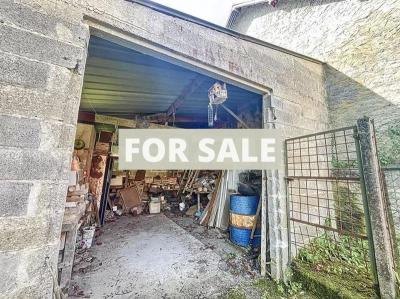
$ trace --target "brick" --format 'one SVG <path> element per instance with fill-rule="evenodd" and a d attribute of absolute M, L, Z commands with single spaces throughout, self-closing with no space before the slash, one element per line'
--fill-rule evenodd
<path fill-rule="evenodd" d="M 27 214 L 28 208 L 30 191 L 33 184 L 31 183 L 22 183 L 16 182 L 0 181 L 0 203 L 1 201 L 0 210 L 0 217 L 11 216 L 23 216 Z"/>
<path fill-rule="evenodd" d="M 35 182 L 2 181 L 0 182 L 0 217 L 19 217 L 23 216 L 36 217 L 46 217 L 50 220 L 56 216 L 62 216 L 64 212 L 64 207 L 67 190 L 67 183 L 61 183 Z"/>
<path fill-rule="evenodd" d="M 83 48 L 64 43 L 53 39 L 41 36 L 37 34 L 12 27 L 4 25 L 0 25 L 0 47 L 2 51 L 11 53 L 40 61 L 57 65 L 73 69 L 78 66 L 78 62 L 82 61 L 84 52 Z"/>
<path fill-rule="evenodd" d="M 8 116 L 4 115 L 0 115 L 0 146 L 14 147 L 31 148 L 38 148 L 40 144 L 40 124 L 39 120 L 35 119 L 31 119 Z"/>

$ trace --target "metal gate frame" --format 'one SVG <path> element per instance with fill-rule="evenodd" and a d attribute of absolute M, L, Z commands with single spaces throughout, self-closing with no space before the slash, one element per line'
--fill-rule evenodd
<path fill-rule="evenodd" d="M 386 201 L 386 212 L 389 222 L 392 234 L 394 258 L 396 265 L 396 271 L 400 277 L 400 269 L 399 265 L 400 259 L 400 198 L 400 165 L 389 165 L 381 168 L 382 178 L 383 183 L 384 181 L 384 190 Z"/>
<path fill-rule="evenodd" d="M 292 263 L 294 259 L 294 254 L 298 255 L 299 251 L 309 246 L 313 246 L 312 242 L 323 234 L 331 236 L 334 241 L 340 238 L 347 241 L 358 240 L 367 240 L 367 249 L 366 266 L 372 275 L 373 287 L 378 287 L 378 278 L 367 193 L 365 184 L 358 129 L 356 125 L 318 133 L 306 135 L 285 140 L 285 167 L 287 187 L 287 200 L 289 239 L 289 258 Z M 362 220 L 355 217 L 357 205 L 362 206 L 364 224 L 362 230 L 354 230 L 354 222 Z M 347 207 L 351 211 L 343 211 L 337 207 L 337 201 L 341 201 L 337 194 L 344 191 L 350 201 L 344 203 L 343 207 Z M 359 190 L 355 204 L 349 199 L 355 195 L 351 190 Z M 351 224 L 347 223 L 342 216 L 342 212 L 350 217 Z M 309 227 L 315 228 L 315 236 L 309 233 Z M 306 228 L 307 235 L 305 236 L 302 231 L 302 226 Z M 325 188 L 321 191 L 320 183 L 325 184 Z M 296 224 L 300 231 L 301 236 L 296 232 Z M 345 244 L 350 251 L 352 247 L 351 244 Z M 310 204 L 310 200 L 317 201 L 314 205 Z M 325 211 L 325 215 L 321 215 L 321 211 Z M 332 220 L 331 212 L 336 220 Z M 314 188 L 310 188 L 311 181 Z M 301 237 L 301 241 L 297 239 Z"/>

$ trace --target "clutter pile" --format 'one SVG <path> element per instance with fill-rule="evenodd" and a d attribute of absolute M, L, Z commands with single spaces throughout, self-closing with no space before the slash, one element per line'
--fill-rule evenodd
<path fill-rule="evenodd" d="M 166 201 L 166 197 L 171 198 L 176 198 L 176 195 L 179 189 L 177 172 L 165 172 L 162 176 L 158 173 L 153 174 L 153 176 L 145 176 L 146 172 L 144 170 L 140 176 L 137 171 L 134 179 L 131 175 L 125 177 L 123 186 L 113 186 L 112 184 L 107 204 L 110 211 L 117 216 L 129 214 L 135 216 L 146 213 L 154 214 L 169 209 Z"/>
<path fill-rule="evenodd" d="M 195 224 L 201 227 L 218 229 L 227 240 L 229 231 L 231 243 L 240 246 L 258 248 L 260 243 L 258 221 L 260 212 L 261 172 L 242 172 L 209 170 L 159 171 L 122 171 L 118 169 L 118 157 L 109 151 L 115 148 L 113 133 L 104 131 L 93 132 L 93 127 L 81 126 L 79 138 L 76 143 L 72 161 L 70 181 L 66 198 L 65 211 L 59 258 L 59 283 L 62 288 L 68 288 L 73 267 L 79 271 L 86 271 L 93 260 L 88 254 L 101 226 L 105 223 L 115 222 L 122 216 L 134 217 L 144 214 L 155 214 L 166 212 L 182 217 L 192 217 Z M 251 206 L 249 210 L 236 209 L 238 197 L 242 200 L 240 207 Z"/>
<path fill-rule="evenodd" d="M 230 230 L 230 239 L 236 245 L 244 247 L 258 248 L 261 242 L 260 237 L 261 233 L 260 228 L 260 217 L 261 204 L 260 197 L 262 186 L 262 176 L 260 171 L 246 171 L 239 173 L 235 173 L 231 171 L 219 171 L 215 172 L 205 171 L 184 171 L 180 185 L 181 212 L 185 212 L 185 216 L 194 216 L 197 220 L 199 224 L 211 228 L 217 228 L 224 231 Z M 195 202 L 195 197 L 197 197 L 197 205 Z"/>

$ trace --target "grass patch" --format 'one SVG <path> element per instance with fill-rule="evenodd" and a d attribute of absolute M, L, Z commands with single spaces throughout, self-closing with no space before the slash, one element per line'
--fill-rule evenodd
<path fill-rule="evenodd" d="M 221 298 L 226 299 L 247 299 L 246 295 L 244 290 L 240 288 L 230 290 L 224 297 Z"/>
<path fill-rule="evenodd" d="M 279 298 L 300 299 L 318 299 L 312 294 L 308 293 L 303 290 L 301 283 L 294 280 L 286 283 L 277 283 L 271 280 L 267 279 L 259 279 L 252 284 L 259 290 L 262 295 L 261 299 L 275 299 Z"/>
<path fill-rule="evenodd" d="M 327 232 L 320 236 L 315 238 L 312 242 L 300 250 L 298 255 L 293 263 L 294 278 L 305 286 L 305 288 L 319 295 L 323 295 L 323 298 L 377 298 L 368 259 L 368 241 L 345 236 L 335 236 Z"/>

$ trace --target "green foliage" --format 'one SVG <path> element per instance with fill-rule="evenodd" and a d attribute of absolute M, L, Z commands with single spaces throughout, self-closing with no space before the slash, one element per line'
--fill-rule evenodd
<path fill-rule="evenodd" d="M 339 186 L 339 183 L 333 183 L 335 211 L 336 221 L 337 227 L 341 230 L 353 233 L 357 233 L 361 234 L 365 233 L 365 219 L 364 212 L 360 204 L 361 200 L 356 193 L 352 192 L 349 186 Z"/>
<path fill-rule="evenodd" d="M 261 299 L 275 299 L 279 298 L 298 299 L 314 299 L 316 298 L 313 294 L 303 291 L 303 287 L 301 283 L 292 278 L 291 270 L 287 275 L 287 282 L 281 282 L 277 283 L 271 280 L 267 279 L 259 279 L 252 284 L 262 293 Z"/>
<path fill-rule="evenodd" d="M 243 289 L 237 288 L 238 289 L 233 289 L 228 292 L 225 297 L 227 299 L 245 299 L 247 298 Z"/>
<path fill-rule="evenodd" d="M 348 161 L 340 161 L 335 157 L 333 157 L 331 162 L 333 167 L 337 169 L 352 169 L 356 167 L 357 167 L 357 162 L 356 160 Z"/>
<path fill-rule="evenodd" d="M 320 236 L 315 238 L 306 246 L 301 249 L 293 264 L 296 274 L 296 278 L 302 282 L 308 290 L 320 292 L 327 292 L 326 298 L 376 298 L 369 261 L 368 250 L 368 241 L 348 236 L 338 236 L 331 232 L 326 232 Z M 341 294 L 340 296 L 332 295 L 333 294 Z"/>
<path fill-rule="evenodd" d="M 389 127 L 386 131 L 377 133 L 378 156 L 380 161 L 381 165 L 384 166 L 395 164 L 400 164 L 400 124 L 394 124 Z"/>
<path fill-rule="evenodd" d="M 334 235 L 327 232 L 319 237 L 314 238 L 312 242 L 300 250 L 297 259 L 310 265 L 316 272 L 324 272 L 336 274 L 342 274 L 347 273 L 360 276 L 369 277 L 369 271 L 367 267 L 368 263 L 366 260 L 368 256 L 368 245 L 367 241 L 347 236 L 334 237 Z"/>
<path fill-rule="evenodd" d="M 294 281 L 291 279 L 285 282 L 280 282 L 277 287 L 278 287 L 278 291 L 283 295 L 288 295 L 286 296 L 292 297 L 298 295 L 303 292 L 303 287 L 301 283 L 299 282 Z"/>

